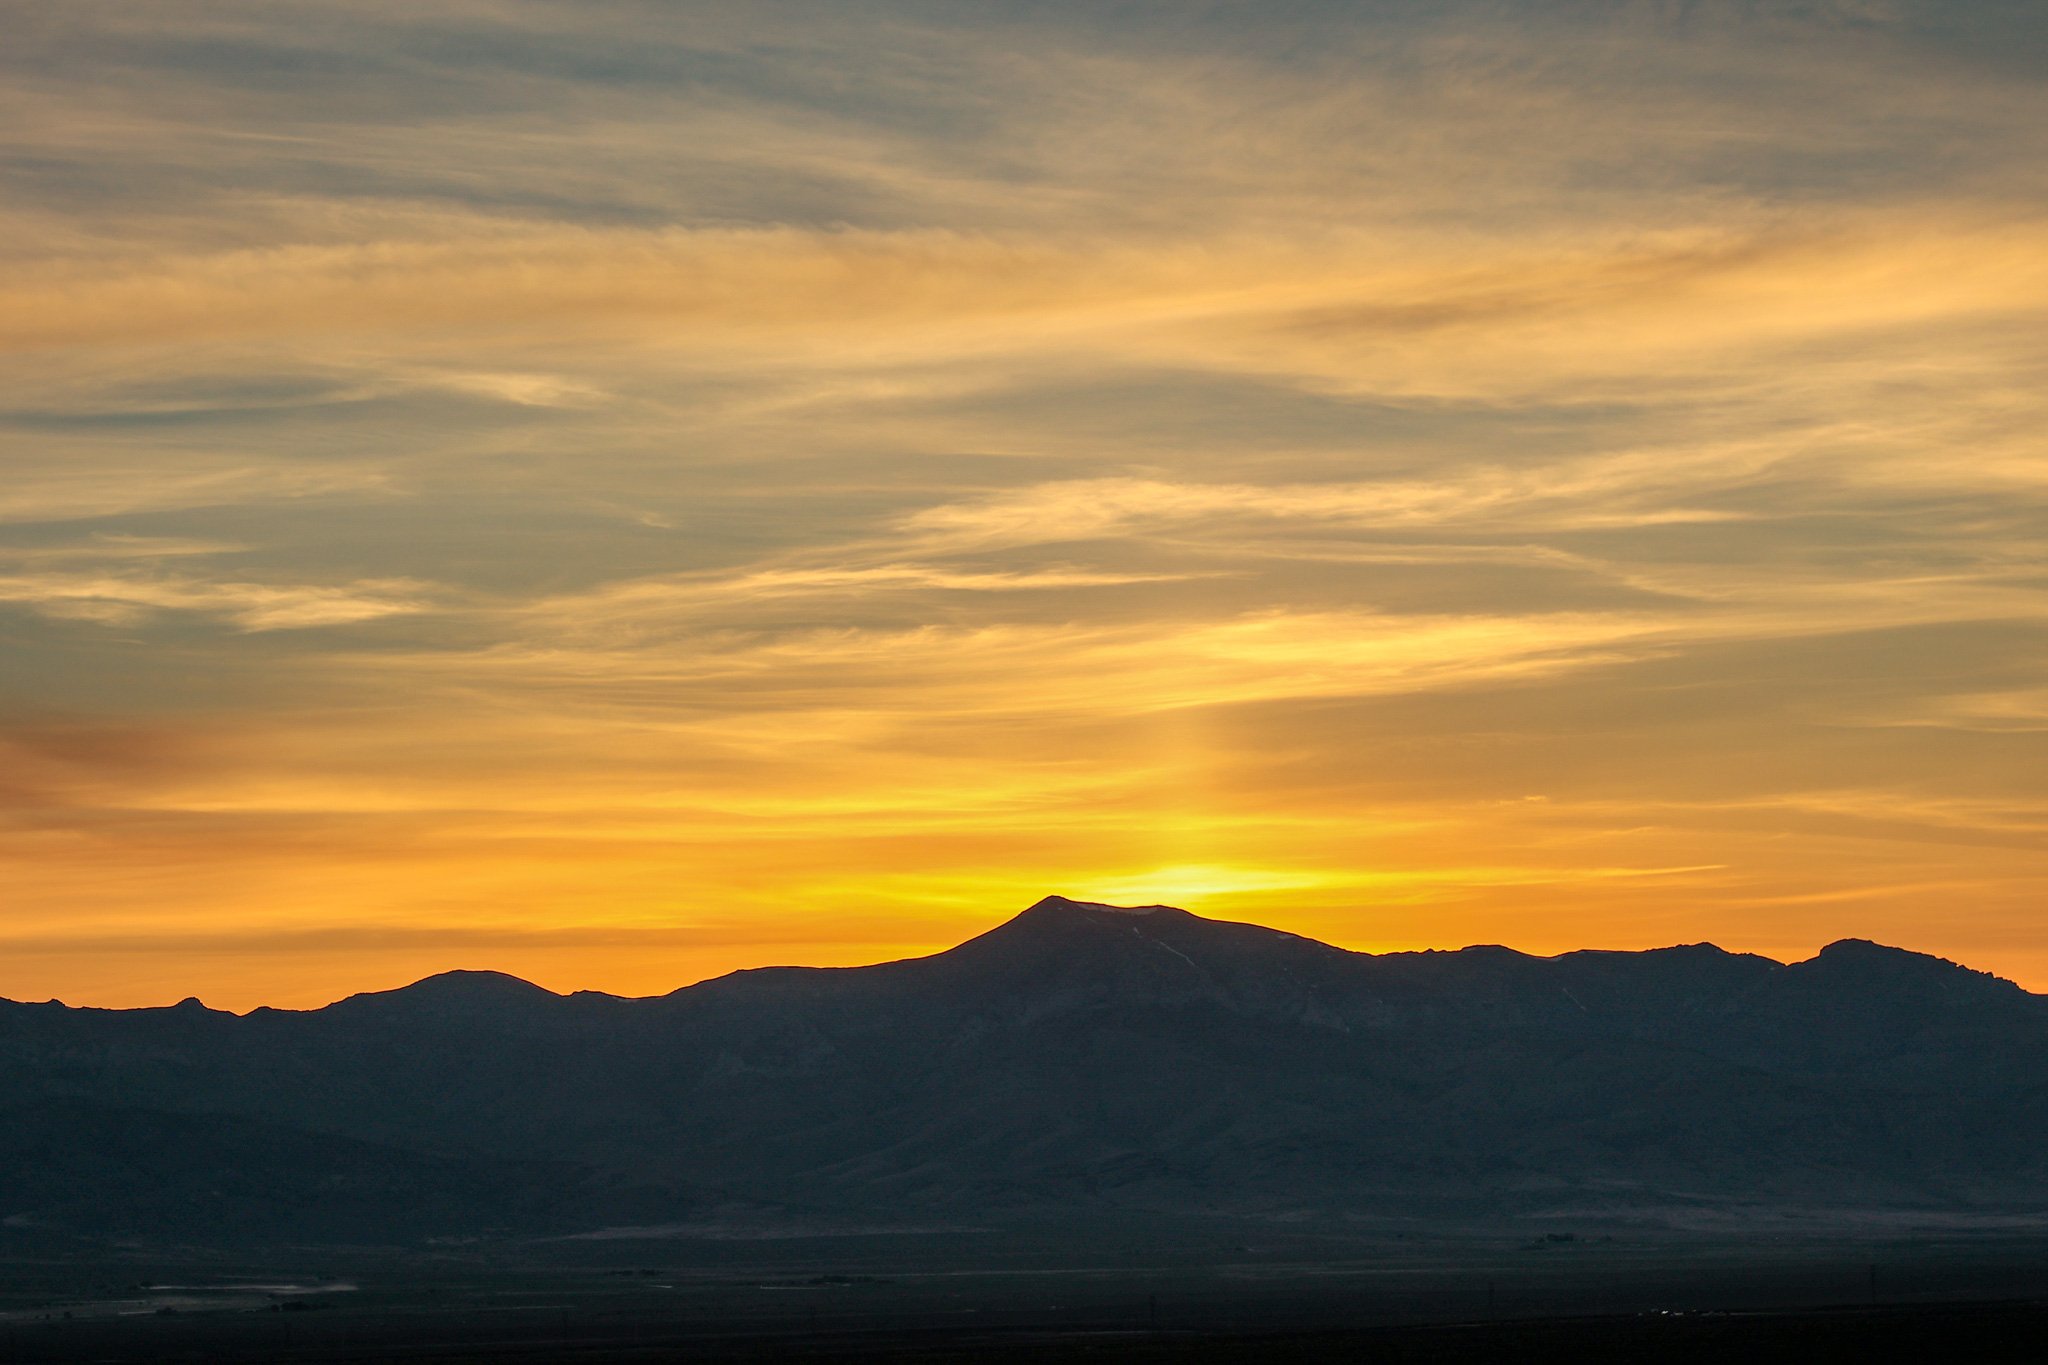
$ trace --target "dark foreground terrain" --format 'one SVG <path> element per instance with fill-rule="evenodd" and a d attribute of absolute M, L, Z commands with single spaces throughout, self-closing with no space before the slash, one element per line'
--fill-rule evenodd
<path fill-rule="evenodd" d="M 569 1241 L 416 1253 L 273 1252 L 261 1258 L 22 1255 L 0 1268 L 0 1362 L 62 1362 L 614 1362 L 795 1360 L 1401 1361 L 2048 1361 L 2048 1236 L 2040 1232 L 1749 1233 L 1567 1232 L 1362 1233 L 1342 1227 L 1204 1224 L 729 1238 L 695 1231 L 663 1239 Z"/>
<path fill-rule="evenodd" d="M 99 1334 L 29 1347 L 6 1358 L 23 1361 L 238 1360 L 292 1362 L 570 1362 L 587 1365 L 633 1362 L 799 1360 L 922 1361 L 1285 1362 L 1723 1362 L 2039 1362 L 2048 1350 L 2048 1312 L 2039 1304 L 1989 1303 L 1896 1309 L 1819 1310 L 1672 1318 L 1642 1316 L 1298 1331 L 871 1331 L 859 1334 L 814 1333 L 738 1339 L 650 1331 L 546 1332 L 458 1341 L 447 1335 L 307 1334 L 298 1342 L 215 1326 L 145 1337 Z"/>

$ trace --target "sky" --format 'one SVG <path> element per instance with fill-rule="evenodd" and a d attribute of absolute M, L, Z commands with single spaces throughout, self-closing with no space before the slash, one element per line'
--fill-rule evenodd
<path fill-rule="evenodd" d="M 1098 0 L 437 0 L 0 0 L 0 861 L 0 996 L 99 1005 L 307 1006 L 460 966 L 633 995 L 771 961 L 845 965 L 943 949 L 1050 893 L 1239 917 L 1370 951 L 1499 943 L 1538 953 L 1703 941 L 1792 960 L 1850 935 L 1941 954 L 2048 991 L 2048 11 L 2034 0 L 1268 0 L 1256 4 Z"/>

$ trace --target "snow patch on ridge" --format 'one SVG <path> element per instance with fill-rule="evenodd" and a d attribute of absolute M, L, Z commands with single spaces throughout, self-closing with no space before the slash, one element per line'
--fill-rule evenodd
<path fill-rule="evenodd" d="M 1133 907 L 1112 905 L 1104 903 L 1080 901 L 1064 896 L 1050 895 L 1038 902 L 1032 909 L 1053 906 L 1060 906 L 1100 913 L 1127 916 L 1147 916 L 1172 907 L 1157 904 Z"/>

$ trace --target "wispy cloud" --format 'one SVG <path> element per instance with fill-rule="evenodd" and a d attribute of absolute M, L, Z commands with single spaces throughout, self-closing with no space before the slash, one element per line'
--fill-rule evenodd
<path fill-rule="evenodd" d="M 403 580 L 364 580 L 338 585 L 285 585 L 182 577 L 45 572 L 30 574 L 0 574 L 0 601 L 25 605 L 52 617 L 113 624 L 130 624 L 156 612 L 189 612 L 221 617 L 245 631 L 271 631 L 347 624 L 430 609 L 427 585 Z"/>

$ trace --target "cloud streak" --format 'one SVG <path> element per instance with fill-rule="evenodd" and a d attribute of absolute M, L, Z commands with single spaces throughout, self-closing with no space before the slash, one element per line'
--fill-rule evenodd
<path fill-rule="evenodd" d="M 112 624 L 131 624 L 154 612 L 191 612 L 222 617 L 248 632 L 340 625 L 427 610 L 421 584 L 400 580 L 367 580 L 332 586 L 209 581 L 187 578 L 44 573 L 31 575 L 0 575 L 0 602 L 20 603 L 53 617 Z"/>

